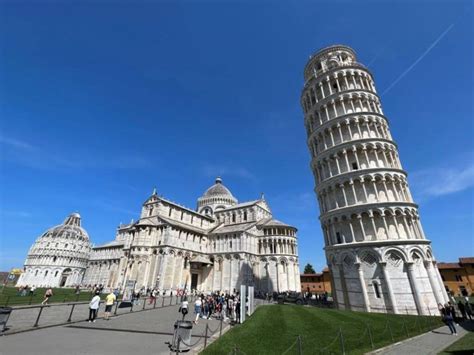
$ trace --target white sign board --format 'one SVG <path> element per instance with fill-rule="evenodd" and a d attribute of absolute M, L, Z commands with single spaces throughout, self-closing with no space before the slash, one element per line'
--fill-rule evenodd
<path fill-rule="evenodd" d="M 249 286 L 248 289 L 248 314 L 249 316 L 253 314 L 254 310 L 254 288 L 253 286 Z"/>
<path fill-rule="evenodd" d="M 246 315 L 246 305 L 247 301 L 246 292 L 246 285 L 241 285 L 240 290 L 240 323 L 242 323 L 245 321 Z"/>

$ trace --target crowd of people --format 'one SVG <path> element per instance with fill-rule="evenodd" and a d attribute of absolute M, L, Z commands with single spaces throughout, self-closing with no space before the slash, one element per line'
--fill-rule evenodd
<path fill-rule="evenodd" d="M 210 319 L 214 318 L 216 319 L 229 320 L 236 323 L 240 322 L 240 311 L 241 303 L 239 293 L 233 294 L 219 292 L 215 292 L 207 295 L 199 294 L 194 303 L 194 308 L 195 318 L 193 322 L 195 324 L 199 323 L 199 319 Z"/>

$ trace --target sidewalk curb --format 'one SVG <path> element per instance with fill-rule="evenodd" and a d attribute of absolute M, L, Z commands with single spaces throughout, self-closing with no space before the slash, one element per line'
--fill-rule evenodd
<path fill-rule="evenodd" d="M 369 352 L 365 353 L 365 355 L 374 355 L 382 353 L 398 346 L 409 342 L 421 337 L 425 336 L 425 335 L 434 332 L 432 331 L 437 331 L 444 328 L 444 326 L 437 328 L 413 337 L 408 338 L 403 340 L 386 346 Z M 457 340 L 461 339 L 463 336 L 467 334 L 468 333 L 466 333 L 461 336 L 455 339 Z"/>

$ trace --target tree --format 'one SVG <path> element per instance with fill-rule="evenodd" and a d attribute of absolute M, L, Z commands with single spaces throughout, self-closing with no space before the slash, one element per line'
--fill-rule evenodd
<path fill-rule="evenodd" d="M 308 263 L 308 265 L 307 263 L 304 269 L 304 274 L 314 274 L 316 273 L 312 265 Z"/>

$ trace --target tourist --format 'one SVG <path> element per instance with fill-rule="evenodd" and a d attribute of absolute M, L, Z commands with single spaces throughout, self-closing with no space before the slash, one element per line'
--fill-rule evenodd
<path fill-rule="evenodd" d="M 451 302 L 449 302 L 445 305 L 446 311 L 447 314 L 448 312 L 451 316 L 455 324 L 458 325 L 459 322 L 457 318 L 455 308 Z"/>
<path fill-rule="evenodd" d="M 37 288 L 33 285 L 30 289 L 30 296 L 33 296 L 36 289 Z"/>
<path fill-rule="evenodd" d="M 236 297 L 235 304 L 235 321 L 236 323 L 240 323 L 240 306 L 241 304 L 240 297 Z"/>
<path fill-rule="evenodd" d="M 469 300 L 466 300 L 464 304 L 465 309 L 467 317 L 468 317 L 470 321 L 471 320 L 473 319 L 473 311 L 471 306 L 469 302 Z"/>
<path fill-rule="evenodd" d="M 115 294 L 111 291 L 106 297 L 106 303 L 104 319 L 109 321 L 112 308 L 116 300 L 116 298 Z"/>
<path fill-rule="evenodd" d="M 468 319 L 467 318 L 465 307 L 461 300 L 460 299 L 457 305 L 462 317 L 463 322 L 464 321 Z"/>
<path fill-rule="evenodd" d="M 157 294 L 158 294 L 156 289 L 153 289 L 151 292 L 149 301 L 149 305 L 150 305 L 156 302 Z"/>
<path fill-rule="evenodd" d="M 29 288 L 28 285 L 26 285 L 21 292 L 21 296 L 26 296 Z"/>
<path fill-rule="evenodd" d="M 451 335 L 456 335 L 457 337 L 457 332 L 455 327 L 453 318 L 452 314 L 450 310 L 450 306 L 449 304 L 445 304 L 444 308 L 441 304 L 438 304 L 438 308 L 440 312 L 442 317 L 442 321 L 446 324 L 451 332 Z"/>
<path fill-rule="evenodd" d="M 195 319 L 193 322 L 194 324 L 198 324 L 198 321 L 201 315 L 202 303 L 202 301 L 200 297 L 198 297 L 195 302 L 194 306 L 194 310 L 196 315 Z"/>
<path fill-rule="evenodd" d="M 140 294 L 138 290 L 134 290 L 132 294 L 131 300 L 134 305 L 139 305 L 139 302 Z"/>
<path fill-rule="evenodd" d="M 89 317 L 88 322 L 96 322 L 95 318 L 96 319 L 100 303 L 100 299 L 99 292 L 96 292 L 96 293 L 92 299 L 89 304 Z"/>
<path fill-rule="evenodd" d="M 80 286 L 78 285 L 76 285 L 75 290 L 75 294 L 78 295 L 80 294 Z"/>
<path fill-rule="evenodd" d="M 46 291 L 44 295 L 44 300 L 42 301 L 42 305 L 47 304 L 49 303 L 49 299 L 53 296 L 53 290 L 49 287 Z"/>

